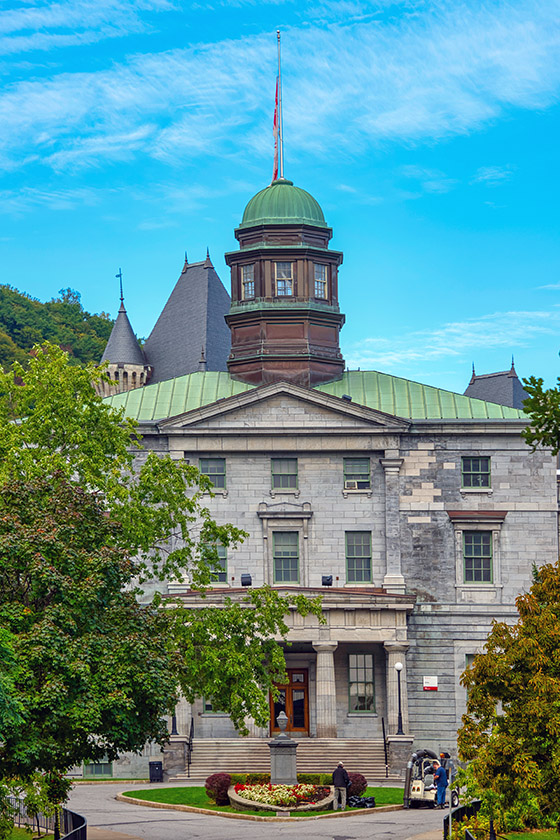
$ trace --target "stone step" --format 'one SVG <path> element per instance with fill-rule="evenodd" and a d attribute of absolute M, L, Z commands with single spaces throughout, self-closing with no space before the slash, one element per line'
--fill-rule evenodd
<path fill-rule="evenodd" d="M 301 739 L 298 741 L 297 762 L 298 772 L 315 772 L 330 773 L 340 759 L 349 772 L 361 772 L 369 780 L 386 780 L 383 741 L 368 741 L 352 739 Z M 199 740 L 194 742 L 190 772 L 190 776 L 185 772 L 173 775 L 173 779 L 203 779 L 215 772 L 270 772 L 270 753 L 267 740 L 250 738 L 239 739 L 214 739 L 206 741 Z"/>

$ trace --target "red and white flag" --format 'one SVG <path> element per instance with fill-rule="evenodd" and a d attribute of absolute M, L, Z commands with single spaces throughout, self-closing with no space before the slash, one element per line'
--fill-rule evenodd
<path fill-rule="evenodd" d="M 274 160 L 272 182 L 276 181 L 278 178 L 278 146 L 279 130 L 278 107 L 279 80 L 277 76 L 276 85 L 275 107 L 274 114 L 273 131 L 274 141 Z"/>

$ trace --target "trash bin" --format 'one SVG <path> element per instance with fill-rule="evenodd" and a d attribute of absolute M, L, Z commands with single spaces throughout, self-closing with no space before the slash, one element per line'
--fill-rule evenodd
<path fill-rule="evenodd" d="M 150 783 L 155 782 L 163 782 L 163 763 L 160 761 L 149 762 L 149 779 Z"/>

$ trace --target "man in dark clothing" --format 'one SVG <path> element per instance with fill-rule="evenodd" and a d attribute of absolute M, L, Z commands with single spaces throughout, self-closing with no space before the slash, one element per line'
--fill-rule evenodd
<path fill-rule="evenodd" d="M 441 809 L 445 808 L 446 789 L 448 785 L 447 773 L 443 766 L 436 760 L 433 762 L 434 772 L 434 781 L 437 786 L 436 797 L 437 807 Z"/>
<path fill-rule="evenodd" d="M 347 772 L 344 768 L 343 763 L 340 761 L 332 775 L 334 790 L 333 810 L 337 810 L 338 804 L 339 802 L 341 810 L 345 810 L 346 804 L 347 788 L 349 784 L 349 777 Z"/>

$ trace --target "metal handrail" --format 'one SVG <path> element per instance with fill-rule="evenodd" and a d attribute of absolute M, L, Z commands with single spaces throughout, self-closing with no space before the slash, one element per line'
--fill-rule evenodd
<path fill-rule="evenodd" d="M 388 779 L 389 773 L 388 752 L 386 732 L 385 725 L 385 721 L 383 716 L 381 720 L 382 725 L 383 743 L 384 748 L 385 768 L 385 775 Z"/>
<path fill-rule="evenodd" d="M 190 778 L 190 768 L 192 761 L 192 754 L 194 747 L 193 743 L 194 739 L 194 720 L 191 716 L 189 736 L 186 743 L 186 751 L 187 777 Z"/>
<path fill-rule="evenodd" d="M 64 807 L 61 808 L 62 823 L 64 834 L 60 835 L 60 826 L 56 816 L 47 816 L 41 812 L 29 814 L 22 800 L 15 797 L 9 797 L 9 802 L 14 812 L 14 823 L 20 827 L 24 825 L 36 825 L 38 830 L 43 829 L 47 832 L 58 834 L 61 840 L 87 840 L 87 821 L 85 817 Z"/>

